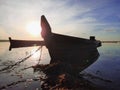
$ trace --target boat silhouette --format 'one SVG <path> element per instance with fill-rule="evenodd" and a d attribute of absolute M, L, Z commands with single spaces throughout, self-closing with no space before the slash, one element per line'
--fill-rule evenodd
<path fill-rule="evenodd" d="M 90 65 L 94 62 L 96 61 L 99 56 L 99 52 L 98 52 L 97 48 L 101 46 L 101 41 L 97 40 L 96 40 L 94 36 L 90 36 L 90 39 L 81 38 L 70 36 L 54 33 L 52 31 L 50 25 L 44 15 L 42 15 L 41 18 L 41 29 L 42 27 L 41 35 L 43 39 L 43 41 L 37 41 L 21 40 L 14 40 L 10 38 L 9 39 L 10 43 L 10 47 L 9 50 L 11 50 L 13 48 L 27 47 L 35 45 L 38 46 L 46 46 L 47 50 L 48 49 L 51 59 L 50 63 L 61 62 L 63 62 L 69 64 L 73 67 L 75 68 L 79 68 L 80 70 L 80 71 L 84 69 Z"/>

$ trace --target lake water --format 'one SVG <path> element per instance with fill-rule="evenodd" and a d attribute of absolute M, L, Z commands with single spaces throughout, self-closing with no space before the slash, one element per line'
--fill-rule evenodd
<path fill-rule="evenodd" d="M 9 43 L 7 42 L 3 42 L 5 43 L 0 42 L 0 90 L 4 86 L 6 90 L 40 90 L 40 82 L 41 81 L 37 80 L 40 75 L 42 75 L 42 73 L 34 72 L 35 71 L 31 68 L 29 68 L 27 67 L 30 67 L 35 65 L 38 63 L 40 54 L 40 51 L 36 52 L 34 55 L 27 59 L 24 59 L 33 53 L 34 51 L 38 49 L 38 47 L 34 47 L 22 48 L 13 49 L 12 51 L 9 51 Z M 112 44 L 103 44 L 102 47 L 98 48 L 98 50 L 100 54 L 100 56 L 97 61 L 90 66 L 80 73 L 84 75 L 84 78 L 88 79 L 90 81 L 95 84 L 99 87 L 101 87 L 107 90 L 120 90 L 120 43 L 114 43 Z M 48 64 L 50 61 L 50 57 L 46 48 L 44 46 L 42 50 L 42 55 L 40 63 L 43 64 Z M 11 66 L 17 62 L 22 60 L 26 60 L 23 62 L 21 62 L 13 67 L 12 68 L 8 66 Z M 28 68 L 26 69 L 24 68 Z M 6 68 L 7 67 L 9 68 Z"/>
<path fill-rule="evenodd" d="M 90 66 L 85 70 L 84 69 L 83 73 L 87 74 L 85 73 L 89 74 L 84 77 L 88 79 L 98 86 L 104 88 L 106 90 L 120 90 L 120 43 L 105 43 L 101 45 L 103 46 L 99 48 L 98 49 L 98 50 L 100 54 L 100 56 L 97 61 Z"/>

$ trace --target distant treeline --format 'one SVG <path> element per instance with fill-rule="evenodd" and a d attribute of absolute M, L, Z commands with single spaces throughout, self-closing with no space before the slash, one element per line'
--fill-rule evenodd
<path fill-rule="evenodd" d="M 0 40 L 0 42 L 8 42 L 10 40 Z"/>
<path fill-rule="evenodd" d="M 120 43 L 120 41 L 100 41 L 103 43 Z"/>
<path fill-rule="evenodd" d="M 100 41 L 103 43 L 120 43 L 120 41 Z M 9 40 L 0 40 L 0 42 L 9 42 Z"/>

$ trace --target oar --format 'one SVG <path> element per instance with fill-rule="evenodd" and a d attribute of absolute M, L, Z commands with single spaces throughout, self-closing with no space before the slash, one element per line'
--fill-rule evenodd
<path fill-rule="evenodd" d="M 9 39 L 10 43 L 9 50 L 11 50 L 13 48 L 19 48 L 24 47 L 37 46 L 44 46 L 45 45 L 44 41 L 40 41 L 28 40 L 13 40 L 10 36 Z"/>

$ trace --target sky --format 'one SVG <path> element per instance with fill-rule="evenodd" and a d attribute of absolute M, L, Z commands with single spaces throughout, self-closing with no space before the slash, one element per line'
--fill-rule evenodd
<path fill-rule="evenodd" d="M 8 37 L 11 37 L 15 39 L 29 39 L 37 40 L 41 39 L 41 35 L 37 35 L 35 36 L 30 34 L 30 32 L 26 28 L 32 24 L 29 23 L 36 22 L 40 25 L 40 19 L 41 15 L 45 15 L 52 28 L 52 32 L 67 35 L 78 37 L 87 38 L 94 35 L 98 40 L 120 40 L 120 0 L 0 0 L 0 39 L 8 39 Z"/>

